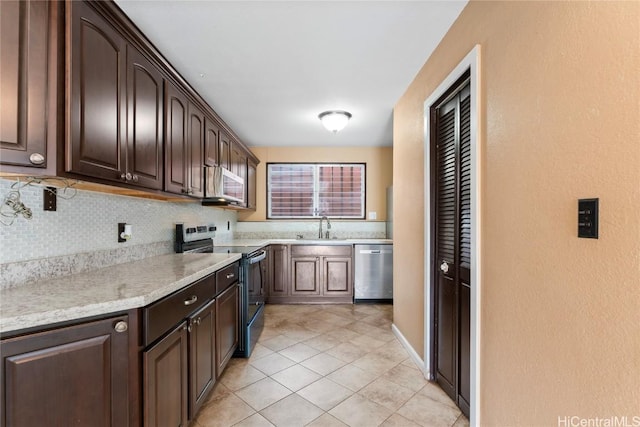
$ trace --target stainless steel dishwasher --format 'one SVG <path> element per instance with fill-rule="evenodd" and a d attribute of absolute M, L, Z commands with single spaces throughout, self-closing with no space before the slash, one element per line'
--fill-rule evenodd
<path fill-rule="evenodd" d="M 354 302 L 392 302 L 393 296 L 393 244 L 376 244 L 374 245 L 355 245 L 354 274 L 355 278 L 354 287 Z"/>

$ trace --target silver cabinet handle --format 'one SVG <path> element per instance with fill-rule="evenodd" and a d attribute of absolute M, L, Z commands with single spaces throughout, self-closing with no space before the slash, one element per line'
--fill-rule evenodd
<path fill-rule="evenodd" d="M 29 160 L 32 164 L 36 165 L 40 165 L 44 164 L 45 160 L 45 156 L 40 153 L 33 153 L 29 156 Z"/>
<path fill-rule="evenodd" d="M 128 330 L 128 326 L 127 322 L 123 321 L 120 321 L 116 323 L 114 327 L 115 331 L 119 333 L 125 332 Z"/>
<path fill-rule="evenodd" d="M 134 182 L 138 182 L 139 178 L 138 175 L 134 174 L 132 175 L 132 179 Z"/>
<path fill-rule="evenodd" d="M 184 305 L 187 306 L 194 304 L 198 299 L 199 298 L 195 295 L 194 295 L 189 298 L 190 299 L 184 300 Z"/>
<path fill-rule="evenodd" d="M 449 270 L 449 266 L 447 262 L 443 260 L 440 266 L 440 270 L 445 273 L 447 273 Z"/>
<path fill-rule="evenodd" d="M 228 273 L 226 276 L 227 279 L 230 279 L 235 277 L 235 274 L 233 273 Z"/>

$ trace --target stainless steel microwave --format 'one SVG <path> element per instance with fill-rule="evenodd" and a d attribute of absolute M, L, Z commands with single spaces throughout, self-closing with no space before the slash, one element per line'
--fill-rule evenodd
<path fill-rule="evenodd" d="M 205 167 L 205 200 L 202 201 L 208 204 L 218 204 L 222 205 L 231 204 L 240 204 L 244 202 L 245 196 L 245 182 L 243 178 L 220 166 L 213 167 Z"/>

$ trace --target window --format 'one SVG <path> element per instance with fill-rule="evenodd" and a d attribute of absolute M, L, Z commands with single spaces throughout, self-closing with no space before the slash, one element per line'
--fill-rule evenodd
<path fill-rule="evenodd" d="M 316 218 L 324 215 L 334 218 L 344 218 L 365 219 L 365 164 L 331 164 L 271 163 L 267 165 L 267 182 L 268 218 L 272 219 L 297 218 Z"/>

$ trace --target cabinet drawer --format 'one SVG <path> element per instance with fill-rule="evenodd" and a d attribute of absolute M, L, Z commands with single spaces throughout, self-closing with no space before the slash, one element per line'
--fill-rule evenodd
<path fill-rule="evenodd" d="M 220 294 L 232 284 L 237 282 L 239 279 L 239 263 L 236 262 L 216 272 L 216 295 Z"/>
<path fill-rule="evenodd" d="M 195 310 L 200 307 L 208 300 L 214 297 L 216 289 L 216 278 L 213 273 L 176 292 L 156 302 L 144 309 L 144 342 L 145 346 L 150 344 Z"/>
<path fill-rule="evenodd" d="M 291 245 L 291 255 L 294 256 L 351 256 L 352 252 L 352 246 L 348 245 L 328 245 L 324 246 L 320 245 Z"/>

